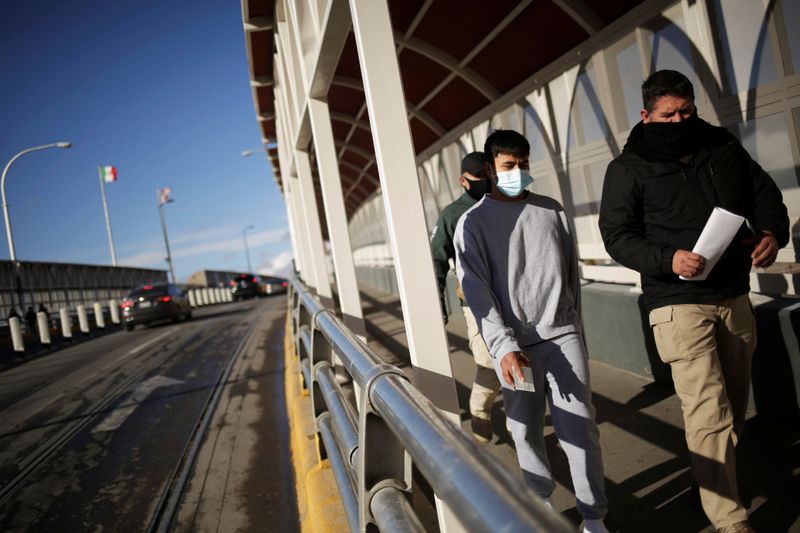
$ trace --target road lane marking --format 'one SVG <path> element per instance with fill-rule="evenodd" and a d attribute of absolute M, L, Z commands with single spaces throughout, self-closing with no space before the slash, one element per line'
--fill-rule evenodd
<path fill-rule="evenodd" d="M 173 329 L 166 331 L 160 335 L 134 348 L 127 353 L 124 357 L 135 355 L 140 351 L 164 337 L 174 332 L 177 328 L 173 328 Z"/>
<path fill-rule="evenodd" d="M 120 405 L 125 406 L 114 410 L 91 431 L 93 433 L 113 431 L 119 428 L 124 422 L 147 397 L 157 388 L 175 385 L 184 383 L 184 381 L 178 380 L 163 376 L 158 375 L 152 377 L 138 385 L 131 394 L 122 401 Z"/>

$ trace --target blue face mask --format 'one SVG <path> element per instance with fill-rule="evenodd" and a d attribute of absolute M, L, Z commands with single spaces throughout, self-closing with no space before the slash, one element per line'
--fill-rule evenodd
<path fill-rule="evenodd" d="M 514 170 L 502 172 L 497 172 L 497 181 L 495 184 L 502 194 L 508 197 L 513 198 L 520 195 L 534 180 L 527 170 L 515 169 Z"/>

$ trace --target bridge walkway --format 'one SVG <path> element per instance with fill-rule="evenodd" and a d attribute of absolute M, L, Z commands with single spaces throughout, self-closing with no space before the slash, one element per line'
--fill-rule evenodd
<path fill-rule="evenodd" d="M 638 532 L 701 532 L 713 531 L 701 509 L 698 494 L 691 486 L 688 451 L 684 440 L 680 403 L 672 387 L 591 359 L 589 346 L 591 379 L 605 466 L 606 486 L 610 504 L 608 524 L 613 531 Z M 763 532 L 800 531 L 800 428 L 796 422 L 767 420 L 753 412 L 749 413 L 744 437 L 738 449 L 741 494 L 749 506 L 752 526 Z M 371 289 L 361 290 L 370 348 L 387 361 L 411 370 L 399 297 Z M 469 432 L 468 396 L 476 368 L 468 349 L 465 324 L 462 315 L 452 315 L 447 328 L 464 429 Z M 548 415 L 546 430 L 546 440 L 557 487 L 552 499 L 555 509 L 577 524 L 580 520 L 575 505 L 566 457 L 560 449 Z M 492 416 L 495 435 L 486 448 L 512 470 L 519 472 L 512 443 L 506 430 L 502 402 L 498 398 Z"/>

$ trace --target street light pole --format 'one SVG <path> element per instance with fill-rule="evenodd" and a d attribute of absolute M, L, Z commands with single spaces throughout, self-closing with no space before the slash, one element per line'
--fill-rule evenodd
<path fill-rule="evenodd" d="M 249 274 L 255 274 L 252 270 L 248 245 L 246 234 L 247 231 L 254 228 L 254 225 L 251 224 L 244 228 L 242 232 L 243 235 L 244 245 L 246 255 L 248 271 Z"/>
<path fill-rule="evenodd" d="M 0 188 L 2 191 L 2 203 L 11 261 L 16 264 L 16 253 L 13 239 L 13 235 L 8 207 L 5 184 L 8 172 L 13 163 L 22 156 L 30 152 L 52 148 L 71 148 L 71 142 L 58 142 L 34 147 L 23 150 L 15 155 L 7 164 L 3 172 L 0 182 Z"/>
<path fill-rule="evenodd" d="M 158 190 L 159 206 L 158 204 L 160 217 L 167 255 L 166 259 L 168 263 L 170 272 L 172 277 L 173 283 L 177 284 L 177 278 L 176 278 L 169 245 L 167 229 L 163 207 L 168 203 L 174 202 L 172 198 L 168 198 L 162 202 L 162 195 L 161 190 Z"/>

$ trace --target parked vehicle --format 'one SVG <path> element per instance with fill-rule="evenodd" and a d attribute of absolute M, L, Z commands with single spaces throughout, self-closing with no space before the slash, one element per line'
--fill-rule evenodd
<path fill-rule="evenodd" d="M 192 318 L 191 307 L 186 293 L 171 283 L 161 283 L 163 284 L 144 285 L 136 288 L 122 301 L 121 306 L 123 323 L 126 330 L 131 331 L 138 324 L 146 324 L 163 320 L 171 320 L 175 322 Z"/>
<path fill-rule="evenodd" d="M 251 274 L 242 274 L 233 279 L 229 283 L 234 301 L 257 297 L 263 293 L 263 286 L 259 277 Z"/>
<path fill-rule="evenodd" d="M 265 294 L 269 295 L 278 294 L 282 294 L 287 292 L 288 285 L 288 281 L 284 278 L 272 277 L 265 277 L 261 276 L 264 281 L 264 288 Z"/>

